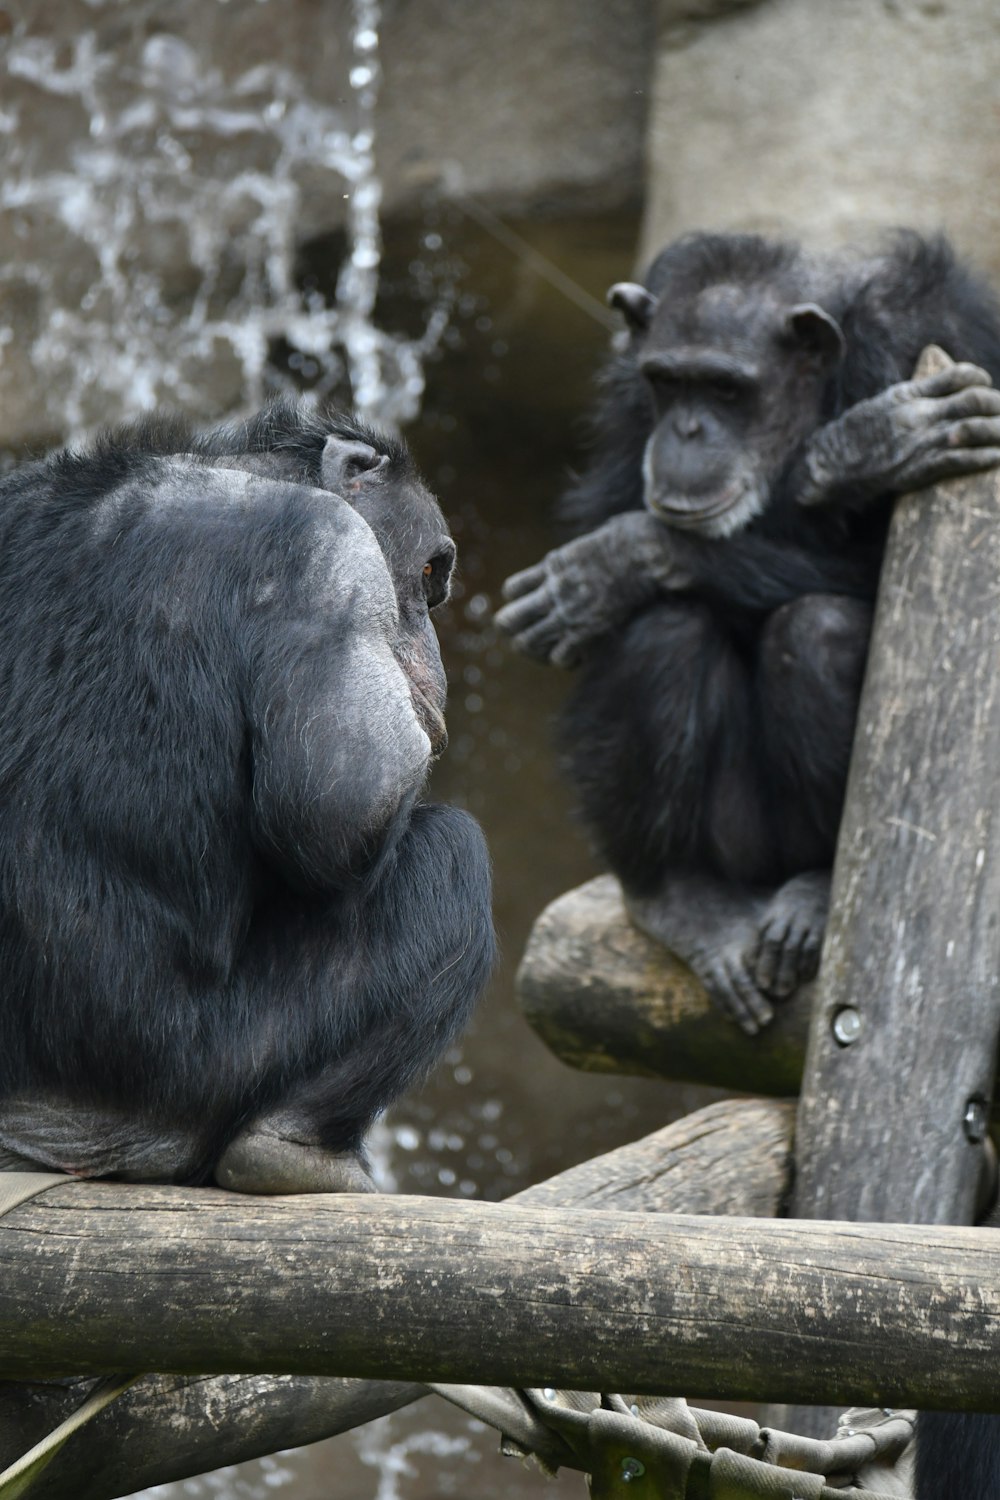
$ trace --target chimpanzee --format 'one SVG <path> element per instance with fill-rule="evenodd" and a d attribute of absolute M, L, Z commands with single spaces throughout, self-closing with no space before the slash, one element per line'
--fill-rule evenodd
<path fill-rule="evenodd" d="M 455 550 L 443 517 L 403 447 L 349 417 L 279 402 L 250 420 L 197 435 L 176 420 L 150 420 L 18 469 L 0 486 L 0 1153 L 85 1175 L 159 1181 L 216 1182 L 249 1192 L 370 1189 L 362 1137 L 375 1116 L 443 1054 L 483 987 L 493 959 L 489 861 L 478 826 L 461 811 L 419 801 L 431 760 L 445 745 L 445 678 L 429 611 L 448 597 Z"/>
<path fill-rule="evenodd" d="M 579 535 L 507 583 L 498 622 L 529 655 L 582 668 L 563 725 L 568 765 L 588 821 L 639 925 L 687 960 L 714 999 L 750 1034 L 772 1018 L 772 1000 L 785 996 L 816 970 L 879 568 L 894 495 L 1000 463 L 1000 315 L 990 292 L 959 264 L 945 242 L 902 231 L 880 253 L 819 256 L 753 236 L 694 234 L 668 247 L 654 261 L 645 284 L 619 283 L 609 295 L 627 322 L 627 336 L 604 373 L 592 462 L 564 499 L 563 514 Z M 941 1417 L 921 1422 L 921 1496 L 1000 1494 L 1000 1450 L 995 1427 L 972 1418 Z M 961 363 L 928 379 L 910 379 L 919 352 L 934 342 Z"/>

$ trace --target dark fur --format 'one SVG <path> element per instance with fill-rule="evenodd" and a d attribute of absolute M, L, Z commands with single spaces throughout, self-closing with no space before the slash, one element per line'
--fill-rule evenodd
<path fill-rule="evenodd" d="M 475 822 L 450 807 L 413 805 L 420 787 L 402 787 L 376 831 L 355 841 L 354 830 L 322 821 L 326 804 L 295 804 L 309 770 L 268 742 L 281 695 L 298 693 L 293 708 L 335 738 L 338 702 L 365 687 L 336 675 L 344 642 L 310 617 L 308 594 L 314 536 L 332 502 L 317 491 L 323 447 L 330 433 L 368 443 L 390 459 L 380 535 L 406 619 L 402 567 L 419 578 L 423 532 L 444 524 L 400 445 L 339 414 L 319 415 L 282 403 L 250 420 L 201 434 L 161 418 L 112 432 L 82 453 L 64 452 L 16 471 L 0 488 L 0 1109 L 17 1099 L 66 1099 L 69 1137 L 77 1111 L 93 1110 L 92 1139 L 29 1141 L 30 1154 L 73 1170 L 204 1179 L 228 1142 L 249 1121 L 285 1104 L 308 1122 L 308 1139 L 335 1150 L 357 1149 L 372 1118 L 431 1066 L 461 1027 L 489 972 L 493 950 L 487 853 Z M 201 467 L 250 470 L 253 511 L 198 501 Z M 175 454 L 194 456 L 183 503 L 156 510 L 157 489 Z M 338 807 L 363 804 L 374 767 L 359 763 Z M 156 1143 L 179 1132 L 183 1140 L 161 1163 Z M 113 527 L 94 527 L 103 502 L 116 506 Z M 414 638 L 429 625 L 415 605 Z"/>
<path fill-rule="evenodd" d="M 805 510 L 796 504 L 792 481 L 797 453 L 790 450 L 766 508 L 746 529 L 722 541 L 685 536 L 682 544 L 703 559 L 696 598 L 652 605 L 624 632 L 600 644 L 583 668 L 565 719 L 564 742 L 585 815 L 607 860 L 631 888 L 649 890 L 678 863 L 737 881 L 777 883 L 807 867 L 776 825 L 802 824 L 813 864 L 832 861 L 867 636 L 855 636 L 855 664 L 848 670 L 838 647 L 839 672 L 826 673 L 819 658 L 829 646 L 829 634 L 801 659 L 775 661 L 765 623 L 776 610 L 814 594 L 873 602 L 891 502 Z M 791 247 L 746 236 L 691 235 L 661 253 L 645 279 L 652 292 L 682 305 L 696 289 L 720 280 L 780 289 L 789 302 L 817 299 L 839 320 L 847 339 L 847 357 L 822 394 L 826 420 L 909 375 L 923 346 L 937 341 L 956 358 L 982 364 L 1000 384 L 1000 322 L 992 296 L 958 263 L 945 242 L 902 233 L 883 256 L 870 261 L 812 262 Z M 591 463 L 563 500 L 562 515 L 575 535 L 591 530 L 616 513 L 643 509 L 642 456 L 654 419 L 649 392 L 630 347 L 613 358 L 601 377 Z M 811 682 L 794 742 L 767 743 L 766 698 L 777 668 L 786 705 L 800 669 Z M 746 792 L 723 828 L 706 829 L 705 816 L 717 765 L 739 760 Z"/>
<path fill-rule="evenodd" d="M 791 446 L 763 514 L 726 540 L 679 539 L 703 560 L 693 592 L 650 603 L 621 630 L 598 643 L 583 665 L 562 726 L 565 754 L 587 821 L 604 856 L 632 894 L 653 896 L 668 871 L 718 877 L 738 888 L 776 887 L 796 874 L 832 864 L 872 613 L 891 500 L 856 505 L 848 492 L 838 506 L 804 510 L 795 501 L 796 450 Z M 822 418 L 826 421 L 910 375 L 922 347 L 934 341 L 956 358 L 982 365 L 1000 384 L 1000 321 L 992 295 L 956 261 L 946 242 L 904 233 L 877 259 L 808 260 L 791 247 L 740 236 L 692 236 L 667 249 L 653 262 L 647 288 L 681 310 L 700 288 L 721 280 L 780 293 L 789 302 L 818 301 L 837 318 L 846 337 L 846 357 L 822 393 Z M 611 360 L 602 377 L 591 463 L 564 499 L 563 515 L 574 534 L 588 532 L 618 513 L 643 508 L 642 457 L 655 418 L 649 389 L 637 367 L 633 341 Z M 921 1422 L 918 1494 L 925 1500 L 981 1500 L 1000 1493 L 1000 1433 L 994 1419 L 941 1415 Z"/>

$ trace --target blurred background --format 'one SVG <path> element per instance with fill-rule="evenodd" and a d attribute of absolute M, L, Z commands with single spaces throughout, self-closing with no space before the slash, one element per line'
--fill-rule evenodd
<path fill-rule="evenodd" d="M 160 404 L 209 420 L 251 409 L 276 391 L 336 400 L 404 433 L 450 518 L 460 548 L 460 585 L 438 624 L 450 677 L 450 749 L 434 775 L 433 795 L 469 807 L 482 821 L 494 851 L 503 965 L 473 1028 L 428 1087 L 399 1106 L 376 1132 L 376 1159 L 386 1188 L 494 1200 L 661 1125 L 706 1101 L 708 1092 L 646 1081 L 574 1074 L 551 1059 L 516 1012 L 512 976 L 532 921 L 547 901 L 596 871 L 558 774 L 551 729 L 567 679 L 511 656 L 490 626 L 502 579 L 555 544 L 552 504 L 585 450 L 587 404 L 615 322 L 602 300 L 610 282 L 634 274 L 661 244 L 688 228 L 751 228 L 832 245 L 899 224 L 947 230 L 962 252 L 1000 283 L 1000 12 L 990 0 L 518 0 L 22 0 L 0 6 L 0 455 L 5 464 Z M 496 1435 L 428 1400 L 342 1439 L 146 1493 L 293 1500 L 429 1500 L 436 1496 L 529 1497 L 551 1485 L 497 1455 Z M 582 1494 L 583 1481 L 572 1473 L 557 1482 L 563 1494 Z"/>

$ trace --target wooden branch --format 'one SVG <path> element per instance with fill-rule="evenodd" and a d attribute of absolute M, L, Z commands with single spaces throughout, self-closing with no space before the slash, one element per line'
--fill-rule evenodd
<path fill-rule="evenodd" d="M 896 507 L 882 578 L 834 876 L 831 915 L 818 987 L 797 1129 L 796 1215 L 928 1223 L 969 1223 L 974 1215 L 994 1073 L 1000 1027 L 997 915 L 1000 910 L 1000 674 L 997 670 L 1000 624 L 996 607 L 1000 562 L 1000 474 L 996 470 L 904 498 Z M 921 375 L 950 362 L 938 352 L 921 360 Z"/>
<path fill-rule="evenodd" d="M 583 1070 L 653 1076 L 786 1097 L 797 1093 L 801 1077 L 811 1003 L 811 985 L 777 1007 L 775 1021 L 759 1035 L 750 1039 L 712 1007 L 702 985 L 682 962 L 634 927 L 627 915 L 618 881 L 606 874 L 556 899 L 537 919 L 517 976 L 518 996 L 526 1018 L 560 1060 Z"/>
<path fill-rule="evenodd" d="M 101 1500 L 334 1435 L 421 1398 L 428 1390 L 420 1383 L 307 1376 L 147 1376 L 80 1433 L 44 1473 L 34 1492 L 38 1500 Z M 768 1216 L 776 1213 L 790 1186 L 790 1138 L 795 1108 L 788 1102 L 745 1100 L 715 1104 L 644 1138 L 520 1193 L 510 1202 L 546 1207 L 575 1206 L 651 1212 L 672 1211 Z M 85 1387 L 74 1384 L 0 1384 L 0 1469 L 14 1460 L 80 1404 Z M 234 1206 L 256 1200 L 232 1199 Z"/>
<path fill-rule="evenodd" d="M 72 1438 L 33 1485 L 30 1500 L 102 1500 L 202 1473 L 208 1470 L 330 1437 L 396 1410 L 427 1394 L 426 1387 L 417 1383 L 267 1375 L 151 1376 L 145 1377 Z M 75 1381 L 68 1384 L 0 1384 L 0 1469 L 40 1440 L 82 1403 L 90 1382 Z"/>
<path fill-rule="evenodd" d="M 516 1195 L 510 1202 L 519 1206 L 547 1208 L 572 1207 L 640 1212 L 707 1214 L 753 1217 L 777 1216 L 791 1187 L 791 1140 L 795 1109 L 793 1101 L 745 1099 L 722 1101 L 692 1113 L 641 1140 L 584 1163 Z"/>
<path fill-rule="evenodd" d="M 219 1191 L 95 1184 L 58 1188 L 13 1211 L 0 1227 L 0 1374 L 12 1379 L 152 1366 L 169 1372 L 274 1372 L 654 1392 L 694 1390 L 716 1397 L 1000 1409 L 1000 1239 L 992 1231 L 550 1210 L 413 1198 L 236 1199 Z"/>

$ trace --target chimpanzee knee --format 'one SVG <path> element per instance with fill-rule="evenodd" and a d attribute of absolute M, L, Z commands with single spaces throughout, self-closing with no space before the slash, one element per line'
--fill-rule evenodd
<path fill-rule="evenodd" d="M 372 1120 L 410 1086 L 422 1080 L 464 1026 L 489 977 L 496 956 L 491 911 L 491 867 L 485 840 L 475 820 L 460 810 L 444 805 L 418 806 L 393 858 L 358 910 L 355 940 L 360 959 L 338 1008 L 348 1021 L 336 1061 L 304 1085 L 299 1095 L 283 1101 L 283 1113 L 299 1114 L 310 1139 L 333 1149 L 355 1148 Z M 370 951 L 379 961 L 366 973 L 363 956 Z"/>
<path fill-rule="evenodd" d="M 832 860 L 845 790 L 871 626 L 872 608 L 867 602 L 844 596 L 814 594 L 792 601 L 774 612 L 763 627 L 758 653 L 757 678 L 761 740 L 765 747 L 774 804 L 782 813 L 775 821 L 775 836 L 789 871 L 827 867 Z"/>
<path fill-rule="evenodd" d="M 595 650 L 582 673 L 563 720 L 562 744 L 586 821 L 597 834 L 600 851 L 627 888 L 639 895 L 655 889 L 668 865 L 682 863 L 705 842 L 704 820 L 710 785 L 726 784 L 726 805 L 740 808 L 740 829 L 752 823 L 759 843 L 758 802 L 750 751 L 752 700 L 747 667 L 708 604 L 689 599 L 656 604 Z"/>
<path fill-rule="evenodd" d="M 813 693 L 831 693 L 835 698 L 846 692 L 857 697 L 865 665 L 872 618 L 871 604 L 855 598 L 828 594 L 809 594 L 788 602 L 772 613 L 763 627 L 759 651 L 760 671 L 786 708 L 797 688 L 810 694 L 810 712 L 817 712 Z"/>

